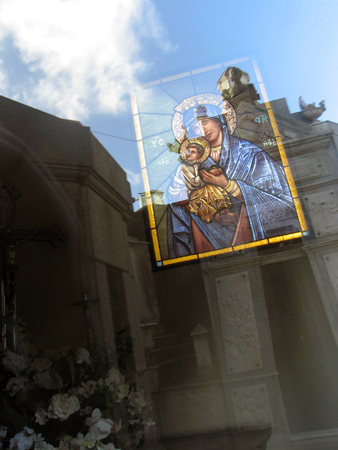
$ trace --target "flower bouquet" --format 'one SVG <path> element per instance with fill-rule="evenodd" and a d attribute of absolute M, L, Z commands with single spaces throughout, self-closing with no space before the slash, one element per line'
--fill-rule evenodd
<path fill-rule="evenodd" d="M 79 450 L 94 449 L 111 450 L 115 449 L 130 450 L 142 445 L 144 438 L 144 428 L 154 424 L 148 416 L 149 408 L 146 404 L 142 392 L 137 391 L 135 383 L 126 383 L 125 378 L 117 368 L 107 369 L 107 352 L 102 349 L 91 355 L 82 347 L 75 351 L 69 347 L 51 351 L 45 351 L 34 354 L 5 351 L 0 356 L 0 399 L 1 403 L 0 418 L 0 448 L 17 450 L 36 449 L 62 449 Z"/>

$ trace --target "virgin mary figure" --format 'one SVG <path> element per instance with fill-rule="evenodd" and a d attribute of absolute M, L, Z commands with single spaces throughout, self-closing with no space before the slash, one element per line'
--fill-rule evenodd
<path fill-rule="evenodd" d="M 183 117 L 183 122 L 188 138 L 203 136 L 209 141 L 211 148 L 210 156 L 200 164 L 199 173 L 205 183 L 220 187 L 226 191 L 231 201 L 231 207 L 216 211 L 211 221 L 207 222 L 196 214 L 189 212 L 189 195 L 183 200 L 182 193 L 186 188 L 178 170 L 170 184 L 168 194 L 169 201 L 168 212 L 168 249 L 170 258 L 180 257 L 213 250 L 217 250 L 276 236 L 283 235 L 300 231 L 300 225 L 285 174 L 282 166 L 258 146 L 246 140 L 232 136 L 229 132 L 225 116 L 219 106 L 207 104 L 201 104 L 185 111 Z"/>

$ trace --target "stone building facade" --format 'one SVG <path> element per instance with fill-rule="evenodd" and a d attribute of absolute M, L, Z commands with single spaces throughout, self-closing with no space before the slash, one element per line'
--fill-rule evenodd
<path fill-rule="evenodd" d="M 57 224 L 68 237 L 55 249 L 44 242 L 24 241 L 18 250 L 17 291 L 17 313 L 26 321 L 36 343 L 41 348 L 65 344 L 80 345 L 87 339 L 114 346 L 116 332 L 130 326 L 134 347 L 132 366 L 146 392 L 151 392 L 157 432 L 148 435 L 144 447 L 149 449 L 198 450 L 267 448 L 273 450 L 336 449 L 338 442 L 338 394 L 335 386 L 338 373 L 338 286 L 337 277 L 338 245 L 338 125 L 331 122 L 305 120 L 300 113 L 290 114 L 284 99 L 271 102 L 309 227 L 309 233 L 301 239 L 209 258 L 200 263 L 151 272 L 150 248 L 142 209 L 133 215 L 129 184 L 123 171 L 90 132 L 78 122 L 63 120 L 0 96 L 1 156 L 0 178 L 3 184 L 9 180 L 22 195 L 16 202 L 16 225 L 34 230 L 45 229 Z M 239 119 L 238 132 L 244 138 L 254 142 L 257 137 L 257 109 L 264 115 L 264 107 L 243 102 L 236 109 Z M 277 159 L 279 153 L 273 142 L 264 149 Z M 166 207 L 162 203 L 158 206 L 163 216 Z"/>
<path fill-rule="evenodd" d="M 115 333 L 130 327 L 135 344 L 133 365 L 142 369 L 145 364 L 142 347 L 138 348 L 141 341 L 141 332 L 135 311 L 137 307 L 132 258 L 126 224 L 132 215 L 132 203 L 129 185 L 125 173 L 92 134 L 89 129 L 78 122 L 61 119 L 0 96 L 1 156 L 1 185 L 9 180 L 22 195 L 16 202 L 16 226 L 29 228 L 33 232 L 57 224 L 67 237 L 56 249 L 44 242 L 34 242 L 29 239 L 18 248 L 17 293 L 17 315 L 25 321 L 37 348 L 48 348 L 64 345 L 84 345 L 87 340 L 104 344 L 109 347 L 115 347 Z"/>

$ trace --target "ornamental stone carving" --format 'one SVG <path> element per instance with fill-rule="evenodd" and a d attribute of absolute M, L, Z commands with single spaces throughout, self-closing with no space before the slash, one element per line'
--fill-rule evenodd
<path fill-rule="evenodd" d="M 295 180 L 300 181 L 310 180 L 328 175 L 327 168 L 323 156 L 318 156 L 314 157 L 304 158 L 298 161 L 297 158 L 290 158 L 290 165 L 294 168 L 293 172 Z"/>
<path fill-rule="evenodd" d="M 330 190 L 312 194 L 305 197 L 305 199 L 314 229 L 318 237 L 335 234 L 338 233 L 338 199 L 337 194 L 334 190 Z"/>
<path fill-rule="evenodd" d="M 273 426 L 273 422 L 270 403 L 266 386 L 262 384 L 244 388 L 234 389 L 231 390 L 231 394 L 234 408 L 237 426 L 243 428 L 253 428 L 253 429 L 269 427 Z"/>
<path fill-rule="evenodd" d="M 214 385 L 209 387 L 178 389 L 172 391 L 162 392 L 159 397 L 159 404 L 162 427 L 164 437 L 175 437 L 200 433 L 211 433 L 224 428 L 225 418 L 222 392 L 219 386 Z"/>
<path fill-rule="evenodd" d="M 226 361 L 228 373 L 236 373 L 262 368 L 260 351 L 257 331 L 252 301 L 249 281 L 247 272 L 221 277 L 216 280 L 217 295 L 219 306 L 222 334 Z"/>

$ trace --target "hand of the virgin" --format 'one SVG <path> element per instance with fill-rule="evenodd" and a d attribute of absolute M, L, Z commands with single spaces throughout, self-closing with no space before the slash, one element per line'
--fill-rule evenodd
<path fill-rule="evenodd" d="M 211 171 L 207 171 L 203 169 L 199 171 L 204 181 L 207 183 L 217 185 L 215 186 L 226 187 L 228 184 L 228 180 L 224 173 L 218 169 L 212 169 Z"/>
<path fill-rule="evenodd" d="M 175 202 L 176 205 L 181 206 L 186 206 L 189 202 L 188 198 L 187 200 L 184 200 Z"/>

